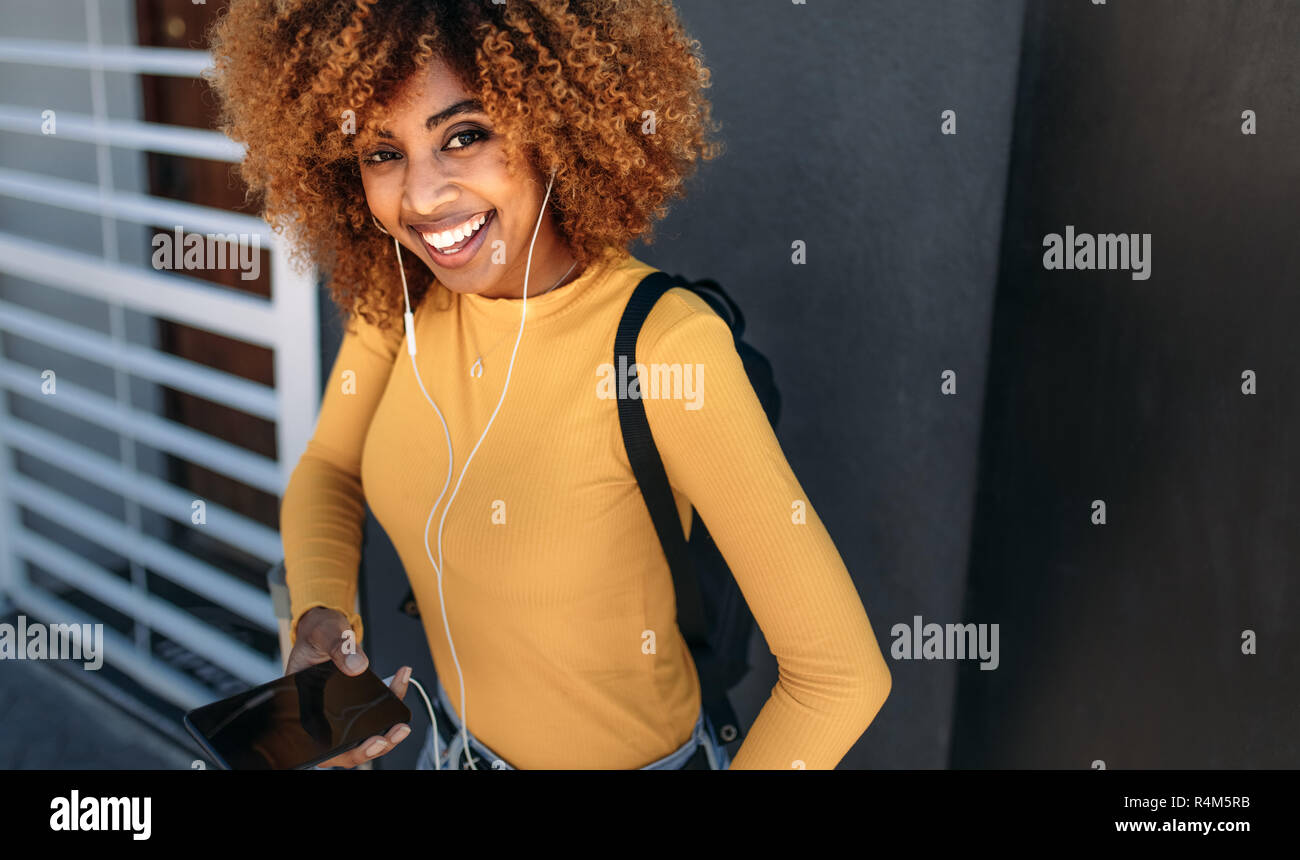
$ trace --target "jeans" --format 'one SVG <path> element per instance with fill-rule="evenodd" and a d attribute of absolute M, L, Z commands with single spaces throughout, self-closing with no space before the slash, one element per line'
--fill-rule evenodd
<path fill-rule="evenodd" d="M 675 751 L 639 769 L 728 769 L 732 760 L 723 744 L 718 741 L 711 722 L 702 708 L 690 738 Z M 437 718 L 438 749 L 441 769 L 468 768 L 459 720 L 439 679 L 432 704 Z M 480 769 L 516 769 L 470 734 L 469 747 L 475 766 Z M 431 725 L 417 762 L 417 770 L 434 770 L 434 729 Z"/>

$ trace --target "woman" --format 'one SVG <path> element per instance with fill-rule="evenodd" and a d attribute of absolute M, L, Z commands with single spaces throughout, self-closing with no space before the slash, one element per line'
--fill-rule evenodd
<path fill-rule="evenodd" d="M 364 633 L 354 605 L 365 502 L 394 542 L 415 593 L 437 671 L 441 737 L 430 732 L 420 766 L 475 759 L 508 768 L 682 768 L 708 757 L 713 768 L 833 768 L 876 716 L 892 680 L 854 584 L 793 474 L 745 374 L 728 325 L 691 291 L 673 288 L 651 310 L 638 341 L 637 360 L 694 370 L 692 398 L 646 398 L 646 412 L 686 529 L 693 506 L 711 530 L 780 666 L 780 678 L 731 763 L 703 714 L 695 666 L 676 624 L 672 577 L 622 445 L 616 406 L 599 385 L 627 297 L 651 268 L 626 251 L 629 241 L 647 238 L 700 160 L 720 152 L 709 131 L 708 73 L 668 0 L 278 2 L 235 0 L 212 34 L 224 131 L 249 147 L 241 172 L 297 248 L 331 273 L 331 294 L 348 321 L 313 436 L 284 493 L 281 515 L 294 638 L 288 671 L 332 659 L 353 675 L 368 665 L 361 648 L 349 659 L 343 643 Z M 326 764 L 349 767 L 387 753 L 410 732 L 403 725 Z M 410 669 L 401 668 L 392 689 L 404 696 Z"/>

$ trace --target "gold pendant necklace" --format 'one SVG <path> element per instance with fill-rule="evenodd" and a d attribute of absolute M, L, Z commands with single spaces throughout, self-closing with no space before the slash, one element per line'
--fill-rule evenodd
<path fill-rule="evenodd" d="M 473 378 L 481 378 L 483 371 L 483 356 L 491 353 L 504 341 L 508 334 L 499 340 L 490 349 L 485 352 L 478 351 L 471 331 L 470 339 L 476 350 L 476 359 L 469 371 L 469 375 Z M 569 275 L 577 264 L 576 260 L 554 285 L 533 298 L 539 297 L 548 293 L 559 286 Z"/>

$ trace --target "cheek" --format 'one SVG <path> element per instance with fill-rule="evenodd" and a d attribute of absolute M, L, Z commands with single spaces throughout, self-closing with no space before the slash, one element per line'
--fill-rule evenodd
<path fill-rule="evenodd" d="M 538 224 L 538 217 L 545 198 L 545 185 L 538 194 L 534 188 L 523 191 L 516 191 L 513 197 L 507 197 L 510 212 L 508 218 L 503 221 L 516 240 L 521 242 L 526 253 L 528 243 L 532 238 L 534 229 Z M 552 196 L 546 204 L 547 214 L 551 211 L 555 196 L 553 191 Z M 538 233 L 539 239 L 547 227 L 544 221 Z"/>
<path fill-rule="evenodd" d="M 381 221 L 391 223 L 396 222 L 400 207 L 400 189 L 391 178 L 378 175 L 373 171 L 362 171 L 362 190 L 367 206 Z"/>

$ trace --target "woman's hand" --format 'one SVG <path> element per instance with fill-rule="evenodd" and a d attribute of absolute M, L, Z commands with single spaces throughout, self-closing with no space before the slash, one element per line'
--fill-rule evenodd
<path fill-rule="evenodd" d="M 345 633 L 352 632 L 347 618 L 339 611 L 322 607 L 316 607 L 303 614 L 298 623 L 296 640 L 287 660 L 286 675 L 332 660 L 344 674 L 351 676 L 359 675 L 367 669 L 370 662 L 353 636 L 348 638 L 356 644 L 354 653 L 344 653 Z M 403 723 L 395 726 L 384 736 L 373 736 L 354 749 L 319 764 L 319 768 L 338 767 L 351 768 L 386 754 L 410 734 L 410 726 Z M 397 672 L 389 687 L 399 699 L 404 699 L 411 674 L 411 667 L 403 666 Z"/>

